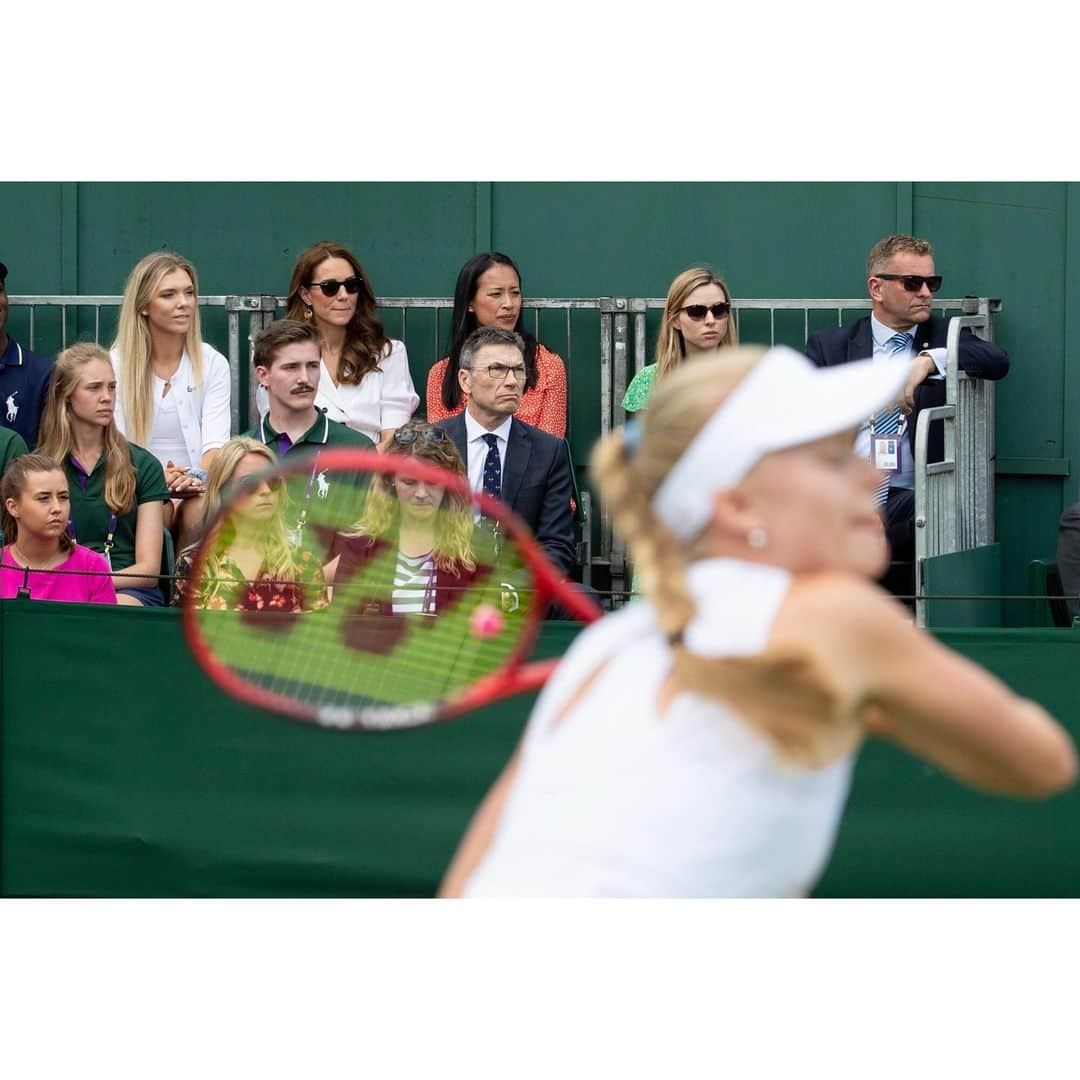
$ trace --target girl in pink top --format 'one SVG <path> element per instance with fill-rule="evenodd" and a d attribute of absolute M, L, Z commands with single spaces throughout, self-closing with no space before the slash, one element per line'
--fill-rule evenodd
<path fill-rule="evenodd" d="M 68 537 L 69 493 L 66 474 L 54 460 L 46 455 L 37 453 L 20 456 L 10 464 L 0 482 L 3 533 L 6 542 L 0 552 L 0 598 L 8 599 L 21 596 L 40 600 L 116 604 L 116 596 L 108 566 L 103 556 L 76 544 Z"/>

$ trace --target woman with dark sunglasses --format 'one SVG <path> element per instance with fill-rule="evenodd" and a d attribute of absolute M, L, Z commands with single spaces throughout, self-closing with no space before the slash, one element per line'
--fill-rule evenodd
<path fill-rule="evenodd" d="M 327 591 L 321 567 L 309 551 L 295 548 L 288 536 L 285 517 L 286 495 L 280 481 L 264 479 L 263 474 L 278 462 L 273 450 L 250 436 L 239 436 L 228 441 L 215 456 L 208 472 L 202 531 L 210 527 L 223 502 L 234 500 L 229 517 L 214 536 L 197 594 L 191 600 L 196 606 L 209 609 L 295 613 L 327 607 Z M 183 603 L 197 548 L 194 543 L 182 552 L 176 561 L 173 606 Z"/>
<path fill-rule="evenodd" d="M 341 244 L 320 241 L 299 254 L 289 285 L 286 317 L 314 323 L 323 338 L 321 375 L 314 404 L 325 411 L 331 420 L 341 422 L 371 438 L 382 451 L 396 428 L 408 421 L 420 402 L 410 374 L 405 345 L 400 341 L 388 338 L 376 314 L 376 299 L 369 280 L 356 256 Z M 260 413 L 265 411 L 265 403 L 259 400 Z"/>
<path fill-rule="evenodd" d="M 566 434 L 568 396 L 565 366 L 561 358 L 525 330 L 524 323 L 520 272 L 512 260 L 500 252 L 484 252 L 470 258 L 460 270 L 455 289 L 448 354 L 431 368 L 427 379 L 426 400 L 428 421 L 434 423 L 462 412 L 466 404 L 458 379 L 460 353 L 465 341 L 477 327 L 496 326 L 519 333 L 525 342 L 526 380 L 521 404 L 514 415 L 519 420 L 561 438 Z"/>
<path fill-rule="evenodd" d="M 361 519 L 352 530 L 337 537 L 330 556 L 341 556 L 333 572 L 334 604 L 344 603 L 356 608 L 356 615 L 402 616 L 407 615 L 436 616 L 451 607 L 463 588 L 474 580 L 479 571 L 473 552 L 474 519 L 470 502 L 446 488 L 401 475 L 381 474 L 372 478 Z M 467 481 L 467 470 L 451 438 L 441 429 L 419 421 L 402 426 L 390 439 L 387 454 L 408 455 L 437 466 Z M 379 596 L 355 595 L 348 585 L 354 575 L 389 550 L 397 550 L 392 572 Z"/>
<path fill-rule="evenodd" d="M 667 375 L 685 360 L 702 355 L 714 355 L 722 348 L 737 345 L 737 334 L 731 312 L 731 297 L 726 285 L 708 268 L 694 267 L 676 276 L 669 289 L 656 345 L 656 362 L 639 371 L 627 388 L 621 407 L 628 412 L 638 412 L 645 408 L 655 382 Z"/>

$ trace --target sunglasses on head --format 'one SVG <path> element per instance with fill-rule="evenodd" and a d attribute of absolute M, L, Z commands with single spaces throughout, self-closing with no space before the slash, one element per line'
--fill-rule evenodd
<path fill-rule="evenodd" d="M 327 298 L 337 295 L 341 287 L 345 288 L 347 294 L 353 295 L 359 292 L 363 280 L 357 276 L 352 276 L 344 280 L 330 279 L 319 282 L 311 282 L 308 288 L 319 288 Z"/>
<path fill-rule="evenodd" d="M 703 321 L 708 313 L 711 312 L 715 320 L 729 316 L 731 308 L 730 302 L 719 302 L 711 305 L 698 304 L 685 306 L 679 310 L 693 321 Z"/>
<path fill-rule="evenodd" d="M 418 443 L 428 445 L 436 445 L 450 439 L 443 429 L 435 427 L 426 427 L 420 428 L 409 426 L 403 426 L 395 431 L 392 441 L 398 446 L 407 447 Z"/>
<path fill-rule="evenodd" d="M 931 293 L 935 293 L 942 287 L 942 275 L 925 276 L 908 274 L 904 275 L 884 273 L 872 275 L 880 279 L 901 282 L 906 291 L 914 293 L 920 291 L 924 283 Z"/>

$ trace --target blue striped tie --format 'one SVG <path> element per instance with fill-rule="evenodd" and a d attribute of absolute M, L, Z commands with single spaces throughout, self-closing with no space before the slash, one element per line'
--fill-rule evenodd
<path fill-rule="evenodd" d="M 872 422 L 872 438 L 881 435 L 893 435 L 899 430 L 901 415 L 901 408 L 897 405 L 877 415 Z M 901 355 L 910 352 L 912 336 L 906 333 L 896 333 L 886 341 L 891 356 Z M 878 506 L 882 506 L 886 503 L 893 473 L 883 475 L 876 492 L 875 501 Z"/>

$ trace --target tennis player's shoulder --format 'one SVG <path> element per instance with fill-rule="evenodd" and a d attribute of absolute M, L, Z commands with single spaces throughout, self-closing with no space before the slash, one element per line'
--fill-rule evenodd
<path fill-rule="evenodd" d="M 883 635 L 906 634 L 912 631 L 912 621 L 898 601 L 873 582 L 855 575 L 832 571 L 798 577 L 794 580 L 777 618 L 777 630 L 788 633 L 839 638 L 869 645 Z"/>

